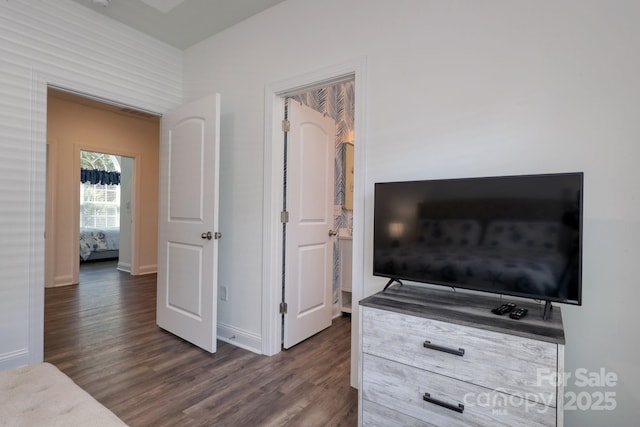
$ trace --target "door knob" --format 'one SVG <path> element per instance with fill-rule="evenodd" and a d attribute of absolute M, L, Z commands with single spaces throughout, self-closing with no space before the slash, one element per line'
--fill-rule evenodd
<path fill-rule="evenodd" d="M 221 239 L 222 237 L 222 233 L 220 232 L 216 232 L 214 233 L 214 237 L 217 241 L 217 239 Z"/>
<path fill-rule="evenodd" d="M 203 233 L 202 232 L 201 237 L 202 239 L 211 240 L 212 238 L 212 234 L 209 230 L 209 232 Z"/>
<path fill-rule="evenodd" d="M 337 232 L 333 230 L 329 230 L 329 233 L 328 233 L 330 237 L 332 237 L 337 235 Z"/>

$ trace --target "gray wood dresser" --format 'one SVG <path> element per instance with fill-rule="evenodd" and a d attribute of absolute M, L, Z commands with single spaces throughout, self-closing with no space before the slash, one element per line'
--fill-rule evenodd
<path fill-rule="evenodd" d="M 548 320 L 542 320 L 543 305 L 531 302 L 512 301 L 530 310 L 526 316 L 519 320 L 493 314 L 491 309 L 511 300 L 506 297 L 501 301 L 499 297 L 404 285 L 397 285 L 360 301 L 362 332 L 362 344 L 359 404 L 359 423 L 364 426 L 561 426 L 563 422 L 562 397 L 562 381 L 557 381 L 564 368 L 564 335 L 560 308 L 555 305 Z"/>

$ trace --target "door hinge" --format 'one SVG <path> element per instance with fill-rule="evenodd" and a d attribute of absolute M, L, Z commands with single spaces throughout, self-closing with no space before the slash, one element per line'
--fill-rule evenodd
<path fill-rule="evenodd" d="M 288 223 L 289 221 L 289 213 L 286 211 L 282 211 L 281 214 L 281 222 L 284 223 Z"/>
<path fill-rule="evenodd" d="M 287 309 L 288 307 L 286 302 L 281 302 L 279 308 L 280 315 L 281 314 L 287 314 Z"/>
<path fill-rule="evenodd" d="M 289 132 L 290 130 L 290 121 L 286 119 L 283 119 L 282 122 L 282 131 L 285 132 Z"/>

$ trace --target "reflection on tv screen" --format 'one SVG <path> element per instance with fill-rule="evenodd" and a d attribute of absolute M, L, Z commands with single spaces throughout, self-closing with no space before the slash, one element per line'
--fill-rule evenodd
<path fill-rule="evenodd" d="M 383 183 L 377 183 L 375 189 L 374 228 L 374 274 L 392 279 L 401 279 L 574 304 L 581 304 L 581 265 L 582 173 L 538 175 Z"/>

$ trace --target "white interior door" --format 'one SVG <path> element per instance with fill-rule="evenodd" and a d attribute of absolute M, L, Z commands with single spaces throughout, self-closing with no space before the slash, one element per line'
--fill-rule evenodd
<path fill-rule="evenodd" d="M 285 301 L 287 305 L 287 312 L 284 317 L 283 346 L 288 348 L 330 326 L 332 312 L 333 229 L 335 138 L 335 123 L 333 119 L 291 100 L 288 107 L 290 127 L 287 143 L 287 210 L 289 214 L 289 221 L 286 225 L 285 280 Z"/>
<path fill-rule="evenodd" d="M 220 96 L 214 94 L 173 110 L 163 116 L 161 123 L 160 152 L 159 228 L 158 237 L 157 320 L 158 326 L 212 353 L 216 351 L 217 310 L 218 218 L 219 132 Z"/>

